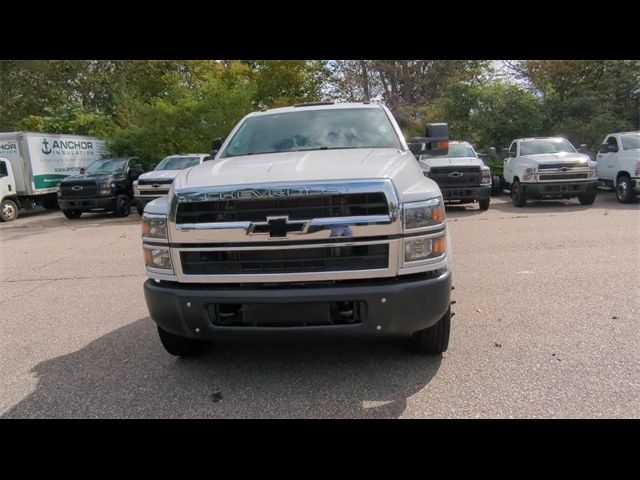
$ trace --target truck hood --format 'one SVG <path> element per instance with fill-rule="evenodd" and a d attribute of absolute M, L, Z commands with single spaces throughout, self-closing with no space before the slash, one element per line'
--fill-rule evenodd
<path fill-rule="evenodd" d="M 401 199 L 411 201 L 415 198 L 421 200 L 427 197 L 441 195 L 436 183 L 424 176 L 412 152 L 386 148 L 376 149 L 365 149 L 346 149 L 287 152 L 230 157 L 208 161 L 179 173 L 174 182 L 174 189 L 183 189 L 205 187 L 224 187 L 240 185 L 275 183 L 273 184 L 325 181 L 343 181 L 367 179 L 391 179 Z"/>
<path fill-rule="evenodd" d="M 578 161 L 587 163 L 589 159 L 589 156 L 577 153 L 563 152 L 551 154 L 543 154 L 529 155 L 521 156 L 521 158 L 528 160 L 532 163 L 537 164 L 544 164 L 562 162 L 574 162 Z"/>
<path fill-rule="evenodd" d="M 121 173 L 110 174 L 100 173 L 87 173 L 83 174 L 77 174 L 68 176 L 63 179 L 60 183 L 62 185 L 70 183 L 86 181 L 95 181 L 99 184 L 121 179 L 125 177 L 125 175 Z"/>
<path fill-rule="evenodd" d="M 173 179 L 179 174 L 181 170 L 152 170 L 154 171 L 146 172 L 139 176 L 139 179 L 146 180 L 160 180 Z"/>
<path fill-rule="evenodd" d="M 419 160 L 422 168 L 428 170 L 433 167 L 454 166 L 483 166 L 484 164 L 482 160 L 475 157 L 461 157 L 455 158 L 439 157 L 432 157 Z"/>

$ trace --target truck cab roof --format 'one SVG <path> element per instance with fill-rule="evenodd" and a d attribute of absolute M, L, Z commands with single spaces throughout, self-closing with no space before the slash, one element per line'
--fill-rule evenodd
<path fill-rule="evenodd" d="M 249 114 L 248 117 L 267 115 L 274 114 L 287 113 L 310 110 L 342 109 L 351 108 L 372 108 L 383 109 L 382 104 L 377 103 L 359 102 L 347 102 L 343 103 L 327 102 L 318 102 L 316 103 L 300 104 L 293 106 L 274 108 L 259 112 L 254 112 Z"/>

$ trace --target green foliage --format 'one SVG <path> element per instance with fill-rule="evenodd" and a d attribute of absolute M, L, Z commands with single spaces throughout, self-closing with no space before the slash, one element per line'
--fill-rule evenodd
<path fill-rule="evenodd" d="M 223 61 L 205 60 L 149 60 L 139 61 L 85 60 L 27 61 L 1 60 L 0 65 L 0 131 L 22 130 L 93 135 L 108 139 L 114 153 L 141 156 L 149 163 L 155 163 L 165 154 L 189 151 L 209 151 L 211 138 L 227 135 L 235 123 L 249 111 L 328 99 L 347 101 L 375 100 L 388 104 L 407 137 L 423 135 L 425 122 L 449 122 L 452 138 L 471 141 L 481 152 L 492 146 L 503 149 L 515 137 L 539 135 L 564 135 L 576 145 L 586 144 L 595 149 L 606 133 L 640 128 L 640 61 L 533 61 L 509 62 L 508 81 L 498 75 L 491 62 L 475 60 L 348 60 L 344 61 L 264 60 Z"/>
<path fill-rule="evenodd" d="M 89 112 L 76 108 L 63 108 L 58 109 L 52 116 L 30 115 L 17 123 L 15 129 L 25 131 L 83 135 L 87 135 L 99 137 L 108 137 L 114 130 L 115 126 L 110 117 L 105 115 L 93 112 Z"/>
<path fill-rule="evenodd" d="M 242 117 L 253 109 L 254 86 L 241 82 L 233 84 L 221 79 L 212 79 L 200 90 L 194 90 L 182 87 L 175 89 L 164 98 L 158 98 L 151 102 L 131 99 L 127 104 L 127 120 L 124 126 L 118 127 L 109 139 L 108 144 L 110 151 L 117 155 L 139 155 L 147 166 L 151 166 L 167 155 L 177 153 L 206 153 L 210 150 L 212 138 L 225 136 Z"/>

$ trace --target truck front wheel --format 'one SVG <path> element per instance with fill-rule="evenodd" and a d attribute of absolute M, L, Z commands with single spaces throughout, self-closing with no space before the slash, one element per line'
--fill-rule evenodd
<path fill-rule="evenodd" d="M 512 202 L 515 207 L 523 207 L 526 203 L 526 196 L 523 190 L 519 181 L 518 180 L 514 180 L 511 186 L 511 194 Z"/>
<path fill-rule="evenodd" d="M 66 218 L 71 219 L 76 219 L 80 217 L 82 213 L 81 211 L 71 210 L 63 210 L 63 214 L 64 214 Z"/>
<path fill-rule="evenodd" d="M 15 220 L 18 216 L 18 206 L 13 200 L 7 199 L 1 202 L 0 209 L 0 220 L 4 222 L 9 222 Z"/>
<path fill-rule="evenodd" d="M 635 193 L 629 177 L 624 175 L 618 179 L 616 187 L 616 197 L 620 203 L 632 203 L 635 199 Z"/>
<path fill-rule="evenodd" d="M 177 336 L 164 330 L 158 326 L 158 331 L 161 342 L 167 352 L 172 355 L 184 357 L 198 352 L 202 350 L 205 344 L 205 342 L 188 338 Z"/>
<path fill-rule="evenodd" d="M 490 198 L 485 199 L 479 200 L 479 208 L 484 211 L 488 210 L 490 205 Z"/>
<path fill-rule="evenodd" d="M 116 199 L 116 208 L 115 212 L 116 216 L 121 217 L 127 217 L 130 212 L 130 203 L 129 198 L 125 195 L 118 195 Z"/>
<path fill-rule="evenodd" d="M 578 195 L 578 199 L 581 205 L 592 205 L 594 202 L 596 198 L 596 193 L 588 193 L 584 194 Z"/>
<path fill-rule="evenodd" d="M 447 350 L 450 336 L 451 308 L 449 308 L 443 317 L 434 325 L 432 327 L 414 332 L 414 335 L 418 349 L 422 352 L 434 354 L 442 353 Z"/>

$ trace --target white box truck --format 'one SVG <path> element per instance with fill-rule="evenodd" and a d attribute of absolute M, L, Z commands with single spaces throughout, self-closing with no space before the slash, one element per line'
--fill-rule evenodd
<path fill-rule="evenodd" d="M 94 137 L 75 135 L 21 132 L 0 133 L 0 220 L 11 221 L 17 218 L 19 208 L 33 209 L 36 205 L 41 205 L 48 209 L 58 209 L 57 192 L 58 183 L 64 178 L 79 172 L 81 168 L 85 168 L 93 161 L 107 156 L 106 141 Z"/>

